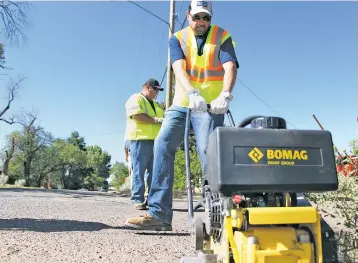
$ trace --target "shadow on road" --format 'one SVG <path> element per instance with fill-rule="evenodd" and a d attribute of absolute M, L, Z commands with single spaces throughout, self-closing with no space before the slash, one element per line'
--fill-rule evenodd
<path fill-rule="evenodd" d="M 108 225 L 102 223 L 94 222 L 89 222 L 73 220 L 42 219 L 20 218 L 15 218 L 11 219 L 0 219 L 0 230 L 19 230 L 23 231 L 46 232 L 55 232 L 78 231 L 98 231 L 104 229 L 115 229 L 118 227 L 112 227 Z"/>
<path fill-rule="evenodd" d="M 38 188 L 34 189 L 28 188 L 0 188 L 0 193 L 3 192 L 27 193 L 45 193 L 60 194 L 77 197 L 81 197 L 100 196 L 118 196 L 116 197 L 125 196 L 122 194 L 113 193 L 94 191 L 85 191 L 77 190 L 57 189 L 44 189 Z"/>
<path fill-rule="evenodd" d="M 176 212 L 183 212 L 187 213 L 188 211 L 188 209 L 186 208 L 173 208 L 173 211 Z M 201 209 L 199 210 L 194 210 L 194 213 L 202 213 L 206 211 L 202 209 Z"/>
<path fill-rule="evenodd" d="M 59 232 L 82 231 L 99 231 L 105 229 L 113 229 L 128 230 L 132 230 L 134 234 L 141 235 L 156 236 L 154 235 L 171 236 L 189 236 L 189 233 L 181 232 L 156 232 L 152 231 L 146 232 L 136 232 L 139 230 L 126 226 L 119 226 L 113 227 L 102 223 L 71 220 L 45 219 L 19 218 L 14 218 L 10 219 L 0 219 L 0 230 L 30 231 L 39 232 Z"/>
<path fill-rule="evenodd" d="M 139 235 L 150 236 L 158 235 L 163 236 L 190 236 L 190 233 L 176 232 L 136 232 L 135 234 Z"/>

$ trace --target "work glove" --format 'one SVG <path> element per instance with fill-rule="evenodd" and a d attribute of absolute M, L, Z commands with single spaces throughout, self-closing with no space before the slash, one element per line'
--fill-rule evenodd
<path fill-rule="evenodd" d="M 189 106 L 190 109 L 194 112 L 206 112 L 207 110 L 207 104 L 204 98 L 200 96 L 199 92 L 197 90 L 193 90 L 193 91 L 188 92 Z"/>
<path fill-rule="evenodd" d="M 210 107 L 210 112 L 214 114 L 225 114 L 227 111 L 229 107 L 229 104 L 232 99 L 232 95 L 228 92 L 221 92 L 219 96 L 214 100 L 211 102 Z"/>
<path fill-rule="evenodd" d="M 160 124 L 163 122 L 164 118 L 154 117 L 155 123 Z"/>

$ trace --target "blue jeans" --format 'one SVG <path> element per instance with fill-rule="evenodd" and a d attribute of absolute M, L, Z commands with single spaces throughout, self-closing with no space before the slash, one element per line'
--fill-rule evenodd
<path fill-rule="evenodd" d="M 145 180 L 147 181 L 148 189 L 148 193 L 149 191 L 152 180 L 153 162 L 153 152 L 154 140 L 132 140 L 130 143 L 132 163 L 132 180 L 131 199 L 132 203 L 144 203 L 145 184 Z M 146 178 L 144 177 L 146 173 Z"/>
<path fill-rule="evenodd" d="M 148 213 L 153 217 L 161 220 L 168 224 L 172 224 L 172 218 L 173 214 L 172 207 L 172 189 L 174 181 L 174 164 L 175 154 L 180 144 L 184 141 L 185 127 L 187 109 L 185 108 L 173 105 L 166 111 L 164 120 L 160 131 L 154 142 L 154 152 L 153 171 L 152 184 L 148 196 L 148 205 L 149 209 Z M 207 146 L 209 136 L 214 129 L 219 126 L 223 126 L 225 116 L 212 114 L 208 112 L 191 112 L 191 124 L 195 134 L 197 150 L 201 161 L 202 172 L 206 165 L 206 159 L 205 150 Z"/>

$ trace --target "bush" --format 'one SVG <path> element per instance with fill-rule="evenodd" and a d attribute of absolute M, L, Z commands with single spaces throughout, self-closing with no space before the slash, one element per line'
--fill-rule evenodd
<path fill-rule="evenodd" d="M 186 173 L 185 158 L 185 154 L 183 150 L 179 149 L 176 153 L 175 157 L 174 168 L 174 184 L 173 189 L 177 191 L 185 191 L 186 189 Z M 190 159 L 191 185 L 193 190 L 196 188 L 200 188 L 202 175 L 201 168 L 200 159 L 197 153 L 196 154 L 196 149 L 194 146 L 193 149 L 190 153 Z"/>
<path fill-rule="evenodd" d="M 2 174 L 0 174 L 0 185 L 4 185 L 8 182 L 9 176 Z"/>
<path fill-rule="evenodd" d="M 15 181 L 15 186 L 20 187 L 24 187 L 26 184 L 26 180 L 24 179 L 20 179 Z"/>
<path fill-rule="evenodd" d="M 339 252 L 340 256 L 345 263 L 352 262 L 357 262 L 358 256 L 358 213 L 357 215 L 358 207 L 358 176 L 347 176 L 342 173 L 338 173 L 339 187 L 337 191 L 321 193 L 313 193 L 305 194 L 305 197 L 327 216 L 327 221 L 331 221 L 333 225 L 330 227 L 334 228 L 336 233 Z M 350 151 L 343 150 L 345 156 L 356 156 L 357 152 L 357 140 L 352 140 L 350 144 Z M 336 147 L 334 152 L 338 153 L 338 149 Z"/>

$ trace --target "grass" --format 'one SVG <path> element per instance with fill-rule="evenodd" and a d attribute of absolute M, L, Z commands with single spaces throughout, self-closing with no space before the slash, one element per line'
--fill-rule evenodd
<path fill-rule="evenodd" d="M 32 189 L 40 189 L 40 187 L 24 186 L 10 184 L 6 184 L 4 185 L 0 185 L 0 188 L 17 188 Z"/>

